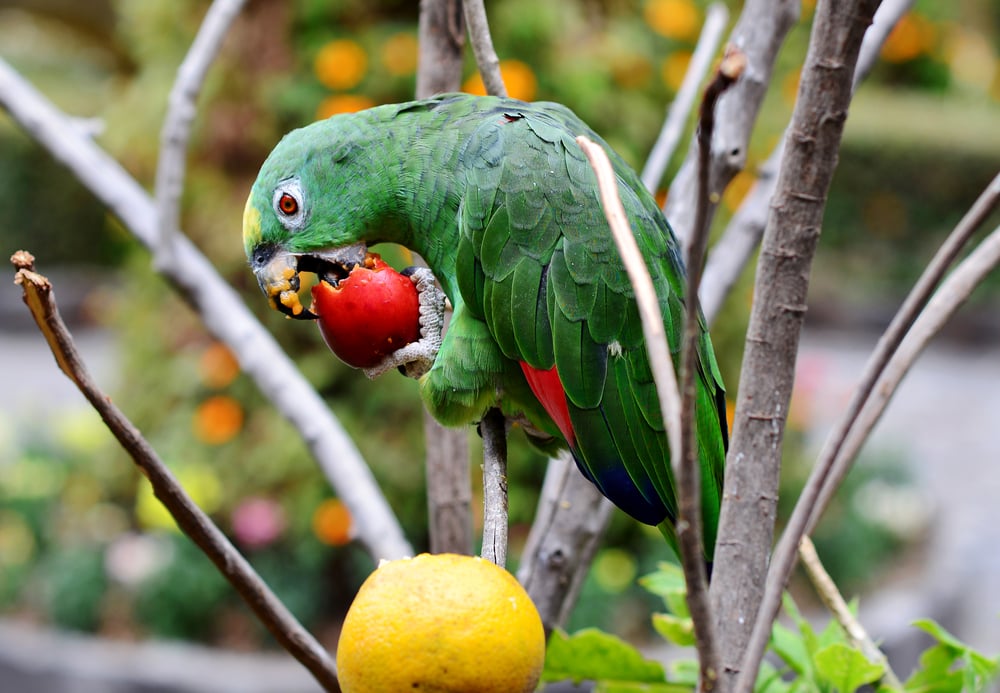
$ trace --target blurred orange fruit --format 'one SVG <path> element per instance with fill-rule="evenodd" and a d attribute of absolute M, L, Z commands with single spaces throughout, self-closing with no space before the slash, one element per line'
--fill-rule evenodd
<path fill-rule="evenodd" d="M 418 51 L 417 39 L 410 33 L 402 32 L 389 37 L 382 46 L 381 55 L 382 63 L 391 75 L 398 76 L 407 76 L 415 73 L 417 67 Z"/>
<path fill-rule="evenodd" d="M 535 98 L 537 91 L 537 80 L 531 68 L 525 63 L 518 60 L 511 59 L 500 61 L 500 69 L 509 97 L 529 102 Z M 462 87 L 462 91 L 477 95 L 485 95 L 486 91 L 480 74 L 477 72 L 466 80 Z"/>
<path fill-rule="evenodd" d="M 689 0 L 649 0 L 646 4 L 644 10 L 644 17 L 648 25 L 656 32 L 668 38 L 683 40 L 692 38 L 697 34 L 700 20 L 697 7 Z"/>
<path fill-rule="evenodd" d="M 355 87 L 363 78 L 366 72 L 368 59 L 364 50 L 357 42 L 347 39 L 342 39 L 329 42 L 322 47 L 314 60 L 314 72 L 321 83 L 331 89 L 343 90 Z"/>
<path fill-rule="evenodd" d="M 224 395 L 218 395 L 207 398 L 195 409 L 193 425 L 195 436 L 204 443 L 217 445 L 230 441 L 242 428 L 244 417 L 243 407 L 234 398 Z"/>
<path fill-rule="evenodd" d="M 323 99 L 317 109 L 317 118 L 321 120 L 328 118 L 334 115 L 345 113 L 352 113 L 370 108 L 376 105 L 374 101 L 367 96 L 351 94 L 339 94 Z"/>
<path fill-rule="evenodd" d="M 883 59 L 889 62 L 898 63 L 908 62 L 931 50 L 936 39 L 936 30 L 929 20 L 922 16 L 913 12 L 909 12 L 902 17 L 890 33 L 882 47 L 880 54 Z"/>
<path fill-rule="evenodd" d="M 199 372 L 203 382 L 209 387 L 217 389 L 224 388 L 236 378 L 240 371 L 240 366 L 232 352 L 227 346 L 220 342 L 215 342 L 204 351 L 199 362 Z"/>
<path fill-rule="evenodd" d="M 313 515 L 312 524 L 314 533 L 323 543 L 333 546 L 341 546 L 350 542 L 352 538 L 352 520 L 350 512 L 344 503 L 338 499 L 327 499 L 318 506 Z"/>

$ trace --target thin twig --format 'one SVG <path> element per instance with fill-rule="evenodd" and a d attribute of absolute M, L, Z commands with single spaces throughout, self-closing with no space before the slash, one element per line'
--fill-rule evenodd
<path fill-rule="evenodd" d="M 682 474 L 687 486 L 679 489 L 677 502 L 684 504 L 684 514 L 694 507 L 696 515 L 679 515 L 677 526 L 682 564 L 688 584 L 687 600 L 694 625 L 700 670 L 700 685 L 703 690 L 712 691 L 718 676 L 719 666 L 711 613 L 709 609 L 704 561 L 700 537 L 699 497 L 687 498 L 688 493 L 700 494 L 697 474 L 688 474 L 682 469 L 687 463 L 681 459 L 685 449 L 685 439 L 690 433 L 693 423 L 685 430 L 683 408 L 657 297 L 647 268 L 633 236 L 618 194 L 616 177 L 604 150 L 583 135 L 576 138 L 596 173 L 602 204 L 622 260 L 634 289 L 654 381 L 661 404 L 661 412 L 667 432 L 674 474 L 680 480 Z M 698 465 L 696 451 L 694 465 Z"/>
<path fill-rule="evenodd" d="M 882 680 L 894 690 L 902 690 L 902 685 L 892 669 L 885 655 L 874 642 L 858 619 L 854 615 L 829 574 L 825 569 L 810 538 L 806 535 L 800 542 L 799 553 L 803 565 L 818 595 L 844 631 L 849 639 L 869 661 L 884 666 Z"/>
<path fill-rule="evenodd" d="M 686 597 L 693 622 L 701 672 L 700 689 L 712 692 L 719 674 L 719 661 L 709 600 L 706 569 L 704 561 L 701 493 L 702 479 L 695 411 L 697 399 L 698 353 L 702 323 L 697 297 L 702 274 L 702 265 L 708 237 L 707 219 L 710 193 L 709 185 L 710 147 L 715 124 L 715 108 L 720 96 L 735 83 L 745 66 L 745 56 L 737 49 L 729 47 L 713 78 L 705 90 L 700 109 L 697 139 L 699 150 L 699 182 L 696 217 L 685 260 L 686 267 L 685 316 L 681 357 L 681 456 L 675 459 L 674 467 L 678 485 L 678 511 L 677 534 L 687 589 Z"/>
<path fill-rule="evenodd" d="M 498 408 L 490 408 L 479 423 L 483 444 L 484 528 L 481 556 L 502 567 L 506 566 L 508 535 L 507 434 L 505 417 Z"/>
<path fill-rule="evenodd" d="M 902 17 L 913 5 L 916 0 L 884 0 L 875 15 L 872 26 L 867 31 L 863 42 L 854 76 L 852 89 L 856 90 L 859 85 L 870 73 L 877 61 L 882 47 L 890 33 Z"/>
<path fill-rule="evenodd" d="M 244 371 L 252 378 L 265 396 L 297 429 L 340 498 L 348 505 L 359 539 L 374 559 L 391 559 L 414 555 L 401 527 L 356 446 L 325 403 L 272 336 L 249 310 L 244 302 L 207 259 L 184 235 L 178 235 L 173 244 L 175 262 L 161 266 L 161 274 L 171 281 L 211 333 L 232 350 Z M 67 118 L 0 58 L 0 103 L 29 135 L 74 174 L 144 246 L 156 255 L 159 217 L 154 203 L 144 189 L 111 157 L 77 129 L 70 126 Z"/>
<path fill-rule="evenodd" d="M 857 406 L 853 398 L 840 424 L 832 432 L 816 465 L 814 475 L 822 481 L 819 493 L 803 505 L 809 512 L 809 519 L 804 528 L 806 533 L 812 531 L 837 488 L 849 470 L 849 466 L 874 424 L 870 419 L 875 402 L 887 402 L 889 393 L 884 382 L 887 372 L 899 366 L 894 364 L 898 352 L 903 350 L 910 333 L 915 331 L 934 301 L 940 301 L 939 295 L 946 294 L 945 285 L 953 287 L 958 268 L 932 298 L 929 295 L 968 240 L 1000 204 L 1000 174 L 998 174 L 941 247 L 916 284 L 874 350 L 856 392 Z M 820 466 L 830 468 L 825 478 Z M 906 325 L 909 329 L 904 338 L 901 333 Z M 972 255 L 960 265 L 967 267 Z M 974 253 L 983 253 L 980 246 Z"/>
<path fill-rule="evenodd" d="M 880 0 L 820 1 L 817 6 L 788 143 L 785 147 L 778 186 L 764 235 L 739 387 L 736 418 L 726 472 L 717 561 L 712 588 L 713 608 L 718 617 L 726 619 L 724 652 L 742 655 L 740 663 L 726 662 L 726 678 L 736 677 L 735 691 L 746 693 L 752 690 L 778 609 L 769 599 L 774 587 L 767 579 L 767 559 L 773 536 L 783 434 L 793 381 L 798 342 L 804 320 L 812 260 L 816 252 L 828 190 L 833 177 L 852 92 L 852 79 L 864 33 L 872 21 Z"/>
<path fill-rule="evenodd" d="M 776 187 L 778 169 L 787 136 L 787 129 L 768 158 L 758 169 L 756 181 L 713 248 L 708 258 L 700 295 L 703 311 L 709 324 L 713 323 L 723 304 L 760 242 L 767 220 L 772 196 Z M 915 0 L 885 0 L 876 13 L 872 25 L 865 34 L 854 75 L 852 90 L 856 91 L 860 83 L 870 72 L 878 58 L 879 52 L 888 34 Z"/>
<path fill-rule="evenodd" d="M 714 2 L 707 10 L 704 24 L 687 70 L 675 97 L 670 106 L 660 132 L 641 173 L 641 179 L 650 192 L 655 192 L 674 153 L 683 133 L 689 115 L 696 101 L 699 87 L 712 65 L 712 61 L 722 37 L 729 15 L 727 7 L 722 2 Z"/>
<path fill-rule="evenodd" d="M 595 171 L 603 208 L 619 253 L 634 290 L 654 382 L 662 404 L 661 409 L 672 461 L 678 460 L 681 450 L 681 435 L 680 418 L 681 402 L 674 365 L 670 355 L 658 299 L 650 275 L 632 232 L 617 190 L 617 178 L 605 151 L 590 139 L 582 135 L 575 138 Z"/>
<path fill-rule="evenodd" d="M 499 60 L 493 45 L 483 0 L 463 0 L 464 14 L 475 59 L 487 93 L 491 95 L 504 97 L 508 96 L 500 69 Z"/>
<path fill-rule="evenodd" d="M 226 34 L 245 3 L 245 0 L 214 0 L 207 12 L 184 60 L 181 64 L 169 95 L 167 109 L 161 132 L 161 144 L 155 183 L 155 192 L 159 221 L 159 232 L 157 260 L 168 264 L 173 261 L 171 242 L 179 227 L 180 203 L 184 182 L 186 152 L 192 124 L 196 113 L 196 102 L 209 68 L 216 58 Z"/>
<path fill-rule="evenodd" d="M 34 271 L 34 258 L 26 251 L 19 251 L 10 258 L 16 269 L 15 282 L 22 287 L 24 300 L 64 374 L 70 378 L 101 416 L 107 426 L 150 482 L 154 493 L 189 538 L 204 552 L 281 645 L 311 672 L 325 690 L 340 692 L 335 665 L 325 650 L 301 625 L 206 514 L 194 503 L 140 432 L 94 383 L 59 313 L 50 281 Z"/>
<path fill-rule="evenodd" d="M 722 192 L 736 174 L 745 167 L 751 134 L 771 82 L 771 77 L 777 56 L 789 31 L 797 22 L 801 4 L 800 0 L 745 0 L 738 18 L 727 40 L 727 44 L 737 47 L 747 56 L 747 69 L 739 82 L 719 103 L 717 116 L 718 126 L 712 145 L 711 189 Z M 682 245 L 686 245 L 693 229 L 697 194 L 697 145 L 693 141 L 684 161 L 671 183 L 664 210 Z M 714 201 L 709 207 L 709 218 L 713 215 L 717 205 Z"/>

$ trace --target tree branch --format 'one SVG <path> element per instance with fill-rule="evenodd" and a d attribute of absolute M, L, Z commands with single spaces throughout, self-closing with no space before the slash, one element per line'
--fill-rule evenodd
<path fill-rule="evenodd" d="M 703 557 L 702 488 L 701 469 L 695 409 L 697 400 L 698 349 L 701 339 L 702 324 L 698 296 L 708 232 L 706 223 L 710 201 L 709 183 L 710 145 L 715 126 L 715 110 L 719 97 L 735 83 L 745 66 L 745 56 L 737 49 L 730 48 L 705 91 L 700 108 L 697 141 L 699 147 L 697 211 L 691 241 L 687 246 L 686 267 L 685 314 L 681 352 L 680 387 L 682 401 L 679 411 L 682 431 L 680 458 L 673 458 L 678 488 L 678 511 L 677 531 L 683 570 L 687 587 L 686 598 L 693 621 L 700 668 L 700 690 L 713 691 L 719 674 L 719 658 L 709 600 L 706 568 Z"/>
<path fill-rule="evenodd" d="M 661 409 L 671 455 L 675 465 L 680 460 L 682 431 L 680 419 L 681 401 L 676 374 L 666 338 L 658 299 L 648 270 L 636 242 L 618 194 L 616 176 L 604 148 L 582 135 L 575 139 L 588 159 L 596 175 L 602 205 L 619 253 L 634 290 L 654 382 L 662 404 Z"/>
<path fill-rule="evenodd" d="M 524 547 L 517 576 L 539 610 L 547 635 L 567 622 L 586 575 L 614 509 L 614 505 L 598 491 L 597 487 L 581 474 L 566 451 L 550 461 L 542 488 L 536 515 Z"/>
<path fill-rule="evenodd" d="M 864 402 L 859 413 L 853 400 L 844 416 L 844 422 L 830 434 L 829 452 L 821 455 L 814 470 L 829 465 L 829 474 L 822 482 L 818 497 L 803 506 L 809 509 L 809 522 L 804 526 L 807 533 L 812 531 L 835 491 L 849 470 L 851 463 L 877 421 L 902 376 L 909 367 L 904 360 L 913 349 L 912 340 L 924 338 L 910 335 L 927 333 L 935 321 L 944 322 L 950 314 L 943 318 L 927 316 L 935 311 L 956 310 L 969 295 L 957 293 L 972 280 L 964 279 L 960 271 L 978 278 L 991 270 L 982 268 L 983 264 L 991 261 L 987 253 L 993 240 L 986 240 L 952 274 L 931 299 L 930 294 L 971 237 L 1000 204 L 1000 174 L 997 174 L 946 240 L 920 278 L 873 352 L 857 390 L 857 397 Z M 941 307 L 945 296 L 951 296 L 953 308 Z M 909 330 L 905 337 L 901 334 L 904 324 Z M 813 471 L 817 478 L 822 478 L 822 471 Z"/>
<path fill-rule="evenodd" d="M 850 98 L 853 73 L 863 36 L 880 1 L 876 0 L 822 1 L 818 4 L 797 101 L 783 158 L 777 191 L 765 231 L 739 387 L 736 419 L 728 460 L 711 597 L 722 644 L 723 674 L 730 686 L 738 674 L 737 691 L 751 690 L 775 612 L 759 609 L 774 526 L 783 431 L 793 380 L 798 341 L 805 313 L 809 274 L 819 235 L 828 190 L 833 174 Z M 767 624 L 763 644 L 757 636 L 763 622 Z M 749 630 L 755 619 L 758 624 L 751 639 Z"/>
<path fill-rule="evenodd" d="M 209 68 L 216 58 L 224 38 L 232 23 L 243 7 L 245 0 L 214 0 L 207 12 L 195 38 L 180 68 L 169 95 L 167 109 L 161 132 L 161 145 L 155 181 L 155 194 L 159 222 L 157 252 L 154 257 L 160 262 L 169 264 L 173 260 L 171 242 L 179 227 L 180 203 L 184 183 L 186 151 L 192 123 L 196 114 L 196 102 Z"/>
<path fill-rule="evenodd" d="M 698 88 L 709 70 L 729 17 L 728 7 L 719 2 L 715 2 L 707 9 L 706 18 L 687 71 L 676 95 L 668 110 L 667 116 L 641 174 L 642 181 L 650 192 L 655 192 L 674 153 L 682 135 L 688 118 L 698 95 Z"/>
<path fill-rule="evenodd" d="M 487 93 L 491 95 L 504 97 L 508 95 L 500 70 L 498 57 L 493 45 L 483 0 L 463 0 L 464 13 L 475 58 Z"/>
<path fill-rule="evenodd" d="M 576 138 L 596 174 L 603 208 L 636 297 L 652 373 L 660 401 L 661 412 L 668 437 L 674 476 L 678 481 L 678 508 L 677 530 L 681 561 L 688 588 L 686 597 L 693 623 L 700 670 L 699 689 L 713 691 L 719 670 L 719 660 L 708 596 L 702 541 L 700 509 L 700 469 L 693 418 L 685 406 L 693 407 L 695 391 L 693 378 L 684 378 L 683 401 L 679 390 L 657 296 L 646 265 L 639 250 L 618 195 L 617 178 L 603 149 L 583 135 Z M 688 302 L 689 309 L 685 326 L 685 343 L 682 349 L 682 362 L 691 362 L 698 337 L 697 298 Z M 731 76 L 713 80 L 703 102 L 701 122 L 710 137 L 712 118 L 705 113 L 713 108 L 723 82 L 733 83 Z M 697 281 L 700 273 L 695 272 L 692 296 L 696 297 Z M 694 339 L 689 339 L 689 332 L 694 332 Z M 686 372 L 693 373 L 689 365 Z"/>
<path fill-rule="evenodd" d="M 149 481 L 155 494 L 188 537 L 203 551 L 280 644 L 312 673 L 326 691 L 340 692 L 335 665 L 325 650 L 301 625 L 212 521 L 189 497 L 171 472 L 138 430 L 98 387 L 91 378 L 59 313 L 49 279 L 34 271 L 34 258 L 26 251 L 19 251 L 10 258 L 16 269 L 15 282 L 22 287 L 24 300 L 64 374 L 77 386 Z"/>
<path fill-rule="evenodd" d="M 465 43 L 465 27 L 462 4 L 462 0 L 421 0 L 418 29 L 419 35 L 418 67 L 416 81 L 416 99 L 427 98 L 435 94 L 455 91 L 460 87 Z"/>
<path fill-rule="evenodd" d="M 508 535 L 507 436 L 505 417 L 498 408 L 490 408 L 479 423 L 483 444 L 484 523 L 481 556 L 502 567 L 506 566 Z"/>
<path fill-rule="evenodd" d="M 703 311 L 709 324 L 713 322 L 728 295 L 759 244 L 767 221 L 771 200 L 776 186 L 778 166 L 781 160 L 787 134 L 787 129 L 775 149 L 757 172 L 757 180 L 709 255 L 700 295 Z M 856 91 L 859 84 L 870 72 L 878 58 L 881 47 L 892 28 L 913 4 L 914 0 L 885 0 L 876 13 L 873 24 L 865 34 L 854 75 L 852 89 Z"/>
<path fill-rule="evenodd" d="M 800 2 L 796 0 L 747 0 L 727 42 L 743 52 L 747 59 L 747 68 L 738 84 L 721 99 L 717 111 L 718 130 L 713 138 L 710 189 L 714 195 L 720 195 L 731 180 L 745 166 L 750 136 L 769 84 L 777 55 L 788 32 L 798 19 Z M 685 161 L 671 185 L 665 206 L 665 213 L 682 244 L 687 243 L 693 229 L 697 195 L 697 144 L 692 143 Z M 707 223 L 710 224 L 718 203 L 710 204 Z"/>
<path fill-rule="evenodd" d="M 202 319 L 208 330 L 233 351 L 243 368 L 274 406 L 297 428 L 326 475 L 351 512 L 361 542 L 374 558 L 399 558 L 414 553 L 356 446 L 313 388 L 265 328 L 254 317 L 237 293 L 222 279 L 211 264 L 185 236 L 177 236 L 174 245 L 175 260 L 161 270 Z M 158 218 L 154 202 L 136 181 L 108 154 L 70 125 L 70 121 L 18 75 L 6 62 L 0 60 L 0 103 L 30 136 L 64 165 L 156 256 Z"/>
<path fill-rule="evenodd" d="M 430 552 L 470 554 L 473 548 L 473 531 L 471 511 L 472 498 L 468 438 L 466 429 L 444 427 L 433 418 L 425 408 L 423 413 L 426 448 L 426 472 Z M 426 98 L 438 93 L 457 91 L 460 85 L 465 39 L 461 0 L 422 0 L 420 6 L 419 29 L 419 47 L 416 98 Z"/>

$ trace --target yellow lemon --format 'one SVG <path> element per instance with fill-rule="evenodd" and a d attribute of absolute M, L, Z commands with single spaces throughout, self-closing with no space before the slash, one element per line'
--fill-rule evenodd
<path fill-rule="evenodd" d="M 406 690 L 422 693 L 527 693 L 536 689 L 544 661 L 545 646 L 543 626 L 537 610 L 524 590 L 511 573 L 481 558 L 451 554 L 421 554 L 414 558 L 385 562 L 363 583 L 345 619 L 336 655 L 340 683 L 344 693 L 399 693 Z"/>

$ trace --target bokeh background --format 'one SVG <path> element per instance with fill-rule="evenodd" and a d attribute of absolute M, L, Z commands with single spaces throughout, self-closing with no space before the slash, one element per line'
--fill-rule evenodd
<path fill-rule="evenodd" d="M 0 250 L 29 249 L 56 285 L 57 297 L 98 377 L 199 502 L 236 542 L 297 616 L 332 648 L 341 616 L 373 562 L 352 540 L 350 515 L 325 483 L 301 441 L 151 266 L 147 252 L 70 176 L 0 113 Z M 806 342 L 787 440 L 783 509 L 787 511 L 832 415 L 842 404 L 872 342 L 930 256 L 1000 166 L 1000 5 L 993 0 L 919 1 L 890 37 L 873 74 L 852 107 L 816 264 Z M 10 283 L 0 293 L 0 370 L 6 394 L 0 406 L 0 614 L 14 623 L 42 624 L 127 641 L 167 637 L 242 651 L 274 647 L 212 567 L 180 534 L 98 419 L 57 371 Z M 409 0 L 252 0 L 238 21 L 203 89 L 190 154 L 181 225 L 274 333 L 352 434 L 417 550 L 427 543 L 421 414 L 415 384 L 393 374 L 373 382 L 335 360 L 310 324 L 291 324 L 267 308 L 245 263 L 240 240 L 241 209 L 260 163 L 283 133 L 317 118 L 412 98 L 416 66 L 416 3 Z M 565 102 L 602 134 L 628 161 L 640 169 L 690 59 L 708 3 L 699 0 L 494 0 L 487 5 L 503 74 L 512 97 Z M 0 0 L 0 55 L 96 137 L 138 180 L 152 187 L 167 93 L 208 5 L 202 0 Z M 829 568 L 848 594 L 867 593 L 923 575 L 936 560 L 929 538 L 956 500 L 935 494 L 924 465 L 947 465 L 971 444 L 960 439 L 931 456 L 901 425 L 901 435 L 876 438 L 815 537 Z M 668 556 L 659 536 L 617 512 L 569 627 L 597 625 L 640 643 L 656 643 L 648 618 L 657 603 L 635 580 Z M 791 113 L 813 8 L 809 0 L 783 51 L 750 151 L 749 165 L 724 194 L 717 233 L 753 182 L 755 167 L 769 155 Z M 948 369 L 998 355 L 1000 278 L 993 276 L 946 335 Z M 532 519 L 545 461 L 515 437 L 511 452 L 510 505 L 514 557 Z M 713 330 L 730 393 L 734 395 L 752 284 L 748 270 Z M 988 407 L 996 381 L 986 380 L 963 402 L 997 426 L 1000 414 Z M 945 375 L 922 395 L 927 411 L 966 418 L 960 405 L 943 412 L 934 399 L 958 381 Z M 483 93 L 470 56 L 462 90 Z M 1000 453 L 994 445 L 979 471 L 987 480 Z M 407 254 L 387 247 L 386 256 L 401 267 Z M 478 438 L 470 433 L 475 466 Z M 741 3 L 727 2 L 734 18 Z"/>

